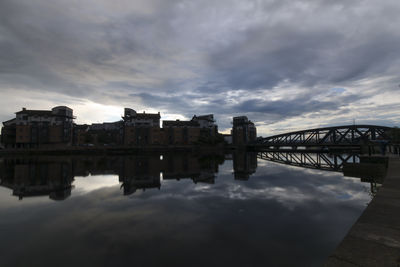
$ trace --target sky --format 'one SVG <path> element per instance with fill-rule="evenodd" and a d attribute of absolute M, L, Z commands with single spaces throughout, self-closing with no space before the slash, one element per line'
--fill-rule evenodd
<path fill-rule="evenodd" d="M 353 124 L 374 124 L 388 126 L 400 126 L 400 2 L 396 0 L 309 0 L 305 1 L 285 0 L 221 0 L 217 1 L 153 0 L 0 0 L 0 121 L 8 120 L 23 107 L 30 109 L 49 109 L 54 106 L 65 105 L 73 108 L 77 123 L 90 123 L 120 120 L 124 106 L 142 112 L 160 112 L 163 119 L 189 119 L 194 115 L 213 113 L 221 132 L 229 132 L 233 116 L 245 115 L 256 124 L 258 135 L 266 136 L 296 130 L 327 126 Z"/>

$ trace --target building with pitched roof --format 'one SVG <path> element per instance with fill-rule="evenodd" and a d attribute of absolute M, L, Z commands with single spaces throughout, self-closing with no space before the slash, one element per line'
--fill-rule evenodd
<path fill-rule="evenodd" d="M 16 112 L 16 117 L 8 121 L 3 122 L 3 127 L 2 132 L 4 135 L 2 142 L 8 145 L 7 147 L 27 148 L 44 146 L 49 145 L 72 145 L 72 137 L 73 119 L 75 118 L 73 115 L 73 110 L 65 106 L 53 107 L 51 110 L 28 110 L 24 108 L 20 111 Z"/>
<path fill-rule="evenodd" d="M 124 108 L 123 125 L 123 145 L 145 145 L 164 144 L 164 135 L 162 129 L 160 129 L 160 113 L 138 113 L 134 110 L 129 108 Z"/>

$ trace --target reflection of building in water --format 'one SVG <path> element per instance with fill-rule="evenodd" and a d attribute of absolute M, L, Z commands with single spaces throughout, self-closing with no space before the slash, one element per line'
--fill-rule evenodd
<path fill-rule="evenodd" d="M 160 180 L 160 159 L 159 155 L 139 156 L 131 156 L 121 158 L 122 163 L 119 175 L 119 181 L 122 182 L 121 188 L 123 186 L 124 194 L 127 195 L 132 194 L 138 189 L 142 189 L 144 190 L 150 188 L 156 188 L 160 189 L 161 185 Z"/>
<path fill-rule="evenodd" d="M 13 195 L 17 196 L 21 199 L 25 197 L 40 196 L 50 195 L 48 196 L 54 200 L 62 200 L 70 196 L 72 187 L 73 175 L 70 162 L 61 162 L 21 160 L 5 160 L 3 163 L 1 177 L 1 185 L 13 190 Z"/>
<path fill-rule="evenodd" d="M 233 159 L 234 177 L 237 180 L 248 180 L 251 175 L 256 172 L 257 166 L 257 153 L 255 152 L 235 151 L 233 155 Z"/>
<path fill-rule="evenodd" d="M 163 180 L 174 179 L 178 180 L 183 179 L 192 179 L 194 183 L 200 182 L 209 183 L 214 183 L 215 177 L 215 173 L 218 172 L 218 163 L 215 157 L 211 156 L 204 156 L 194 157 L 189 154 L 171 155 L 166 155 L 163 160 Z"/>
<path fill-rule="evenodd" d="M 189 153 L 183 153 L 165 154 L 161 156 L 155 153 L 146 155 L 112 156 L 82 156 L 68 157 L 62 156 L 30 158 L 8 158 L 3 160 L 0 164 L 0 176 L 1 186 L 7 187 L 13 190 L 13 194 L 21 198 L 29 196 L 42 196 L 49 195 L 51 199 L 63 199 L 68 197 L 71 193 L 72 183 L 75 176 L 82 176 L 111 174 L 118 175 L 125 195 L 135 193 L 138 189 L 161 188 L 160 174 L 162 173 L 164 180 L 179 180 L 184 178 L 191 179 L 195 183 L 214 183 L 219 164 L 222 164 L 224 159 L 223 155 L 196 155 Z"/>

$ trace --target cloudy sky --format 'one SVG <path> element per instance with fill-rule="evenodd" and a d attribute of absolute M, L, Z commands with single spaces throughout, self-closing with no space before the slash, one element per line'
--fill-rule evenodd
<path fill-rule="evenodd" d="M 306 1 L 268 0 L 241 1 L 227 0 L 212 1 L 158 0 L 52 0 L 0 0 L 0 121 L 6 120 L 23 107 L 31 109 L 48 109 L 57 105 L 67 105 L 73 109 L 79 123 L 86 123 L 119 120 L 125 106 L 141 111 L 161 112 L 162 119 L 185 119 L 197 114 L 215 113 L 221 132 L 229 128 L 232 116 L 245 114 L 257 124 L 259 134 L 264 136 L 285 131 L 321 126 L 366 123 L 392 126 L 400 124 L 400 2 L 396 0 L 310 0 Z"/>

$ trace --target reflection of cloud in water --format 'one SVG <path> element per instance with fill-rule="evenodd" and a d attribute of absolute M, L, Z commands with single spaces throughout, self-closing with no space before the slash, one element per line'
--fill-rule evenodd
<path fill-rule="evenodd" d="M 75 188 L 72 192 L 73 195 L 78 195 L 85 194 L 92 191 L 97 190 L 102 188 L 115 186 L 119 184 L 119 180 L 117 175 L 96 175 L 90 176 L 91 175 L 84 177 L 75 177 L 73 184 Z"/>
<path fill-rule="evenodd" d="M 0 210 L 9 209 L 11 209 L 17 206 L 34 206 L 42 203 L 46 203 L 55 202 L 46 195 L 47 196 L 40 196 L 30 197 L 28 200 L 26 199 L 21 200 L 17 197 L 12 195 L 13 191 L 11 189 L 3 187 L 0 186 Z"/>
<path fill-rule="evenodd" d="M 14 225 L 4 237 L 10 249 L 17 248 L 17 242 L 23 234 L 25 240 L 23 257 L 17 260 L 22 264 L 27 263 L 43 265 L 43 260 L 39 257 L 40 251 L 48 251 L 45 261 L 52 262 L 62 256 L 64 266 L 74 265 L 108 266 L 113 265 L 136 264 L 140 266 L 179 265 L 204 266 L 209 264 L 239 266 L 250 264 L 254 265 L 273 266 L 280 263 L 292 266 L 295 262 L 320 264 L 346 231 L 351 224 L 347 218 L 355 218 L 359 211 L 353 208 L 353 204 L 347 203 L 343 205 L 334 201 L 329 202 L 312 195 L 303 201 L 299 201 L 305 193 L 293 197 L 297 207 L 288 207 L 281 199 L 301 189 L 294 187 L 289 189 L 271 185 L 263 190 L 244 186 L 251 182 L 235 183 L 230 176 L 219 179 L 220 183 L 213 186 L 195 185 L 191 183 L 172 181 L 166 190 L 150 190 L 142 194 L 133 194 L 128 198 L 123 196 L 112 187 L 105 187 L 74 197 L 62 202 L 57 206 L 51 205 L 22 216 L 31 222 L 21 231 L 20 225 Z M 279 256 L 284 249 L 294 257 L 283 258 Z M 231 192 L 242 194 L 243 198 L 229 198 Z M 6 263 L 15 263 L 16 258 L 5 258 Z M 264 182 L 259 176 L 252 181 L 258 184 Z M 206 256 L 198 258 L 199 252 Z"/>
<path fill-rule="evenodd" d="M 2 241 L 6 246 L 2 266 L 27 265 L 45 266 L 47 262 L 54 262 L 63 259 L 62 266 L 118 266 L 134 264 L 140 266 L 209 266 L 274 266 L 278 265 L 319 266 L 344 236 L 365 207 L 370 197 L 362 188 L 369 185 L 361 184 L 359 179 L 348 178 L 339 173 L 300 168 L 269 162 L 259 161 L 257 171 L 251 175 L 248 181 L 234 179 L 231 160 L 221 165 L 214 184 L 198 182 L 181 177 L 179 181 L 171 178 L 162 181 L 161 190 L 150 188 L 146 191 L 138 190 L 128 196 L 123 195 L 118 175 L 98 175 L 74 178 L 72 196 L 64 201 L 29 206 L 21 204 L 11 209 L 1 209 L 4 229 L 8 230 L 2 234 Z M 139 182 L 145 176 L 132 172 L 127 182 Z M 282 252 L 292 257 L 282 257 Z M 47 252 L 45 257 L 41 257 L 43 251 Z M 24 248 L 21 253 L 21 242 Z"/>
<path fill-rule="evenodd" d="M 163 184 L 163 189 L 169 193 L 152 197 L 163 198 L 194 199 L 201 198 L 205 198 L 217 195 L 222 198 L 229 199 L 244 200 L 257 199 L 274 200 L 280 203 L 284 206 L 289 209 L 304 205 L 309 202 L 317 200 L 324 203 L 339 204 L 345 202 L 363 206 L 371 200 L 367 192 L 369 185 L 364 183 L 360 183 L 360 179 L 354 178 L 344 177 L 342 173 L 300 168 L 270 162 L 265 166 L 258 165 L 257 173 L 252 176 L 249 181 L 232 181 L 232 174 L 228 174 L 218 173 L 218 178 L 215 185 L 194 185 L 190 183 Z"/>

